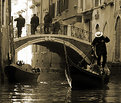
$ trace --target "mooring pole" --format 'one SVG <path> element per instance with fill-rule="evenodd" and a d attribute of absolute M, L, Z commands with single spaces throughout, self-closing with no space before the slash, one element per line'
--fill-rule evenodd
<path fill-rule="evenodd" d="M 68 84 L 69 82 L 70 87 L 73 87 L 71 85 L 72 79 L 71 79 L 69 67 L 68 56 L 65 44 L 65 41 L 64 44 L 64 51 L 65 55 L 66 67 L 65 74 L 67 78 Z"/>

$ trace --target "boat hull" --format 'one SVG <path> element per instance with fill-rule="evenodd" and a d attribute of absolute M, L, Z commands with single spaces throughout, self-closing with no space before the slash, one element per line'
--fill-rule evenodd
<path fill-rule="evenodd" d="M 97 88 L 101 88 L 107 85 L 109 81 L 109 75 L 101 75 L 93 73 L 83 69 L 72 66 L 71 66 L 70 70 L 69 68 L 70 75 L 66 74 L 68 76 L 66 76 L 68 79 L 68 81 L 72 89 L 85 89 L 83 88 L 88 89 Z M 69 79 L 70 78 L 72 79 Z"/>
<path fill-rule="evenodd" d="M 21 68 L 14 66 L 10 65 L 12 66 L 6 66 L 5 69 L 5 73 L 7 77 L 9 82 L 36 82 L 39 75 L 39 73 L 35 73 L 28 71 L 22 70 Z"/>

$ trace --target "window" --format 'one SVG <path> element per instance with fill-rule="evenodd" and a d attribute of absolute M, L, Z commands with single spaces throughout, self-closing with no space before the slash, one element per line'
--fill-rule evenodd
<path fill-rule="evenodd" d="M 68 9 L 69 0 L 58 0 L 57 3 L 57 14 L 62 14 L 60 13 L 64 11 L 64 10 Z"/>
<path fill-rule="evenodd" d="M 95 7 L 99 6 L 99 0 L 95 0 Z"/>
<path fill-rule="evenodd" d="M 2 25 L 4 25 L 4 21 L 5 11 L 4 13 L 5 7 L 5 0 L 2 0 Z"/>
<path fill-rule="evenodd" d="M 69 0 L 64 0 L 64 9 L 68 9 Z"/>
<path fill-rule="evenodd" d="M 55 3 L 52 3 L 52 5 L 49 5 L 49 12 L 51 17 L 54 18 L 55 14 Z"/>
<path fill-rule="evenodd" d="M 57 2 L 57 14 L 61 14 L 61 0 L 60 0 L 58 1 Z"/>
<path fill-rule="evenodd" d="M 80 8 L 83 9 L 83 0 L 80 0 Z"/>

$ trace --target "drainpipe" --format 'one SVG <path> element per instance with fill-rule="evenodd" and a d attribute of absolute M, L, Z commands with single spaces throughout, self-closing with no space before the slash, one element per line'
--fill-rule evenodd
<path fill-rule="evenodd" d="M 43 7 L 42 9 L 43 5 L 42 7 L 43 3 L 43 0 L 41 0 L 41 9 L 40 13 L 41 11 L 40 15 L 41 19 L 40 17 L 40 33 L 42 33 L 42 29 L 43 25 L 42 23 L 43 19 L 43 9 L 42 11 Z"/>
<path fill-rule="evenodd" d="M 0 0 L 0 76 L 1 80 L 0 81 L 2 81 L 2 77 L 1 79 L 2 75 L 2 65 L 1 61 L 2 61 L 1 48 L 1 46 L 2 42 L 1 44 L 2 39 L 1 41 L 2 37 L 2 35 L 1 28 L 2 30 L 1 26 L 2 28 L 1 23 L 2 14 L 1 16 L 2 13 L 1 12 L 2 4 L 2 0 Z"/>
<path fill-rule="evenodd" d="M 92 34 L 91 29 L 92 31 L 91 26 L 91 20 L 89 20 L 89 42 L 92 42 Z"/>
<path fill-rule="evenodd" d="M 3 83 L 4 83 L 4 79 L 3 66 L 3 61 L 2 57 L 3 59 L 2 52 L 2 0 L 0 0 L 0 79 L 1 77 L 0 82 Z"/>

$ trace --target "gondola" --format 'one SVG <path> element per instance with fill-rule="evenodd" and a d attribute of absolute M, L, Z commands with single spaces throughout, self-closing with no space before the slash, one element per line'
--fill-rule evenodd
<path fill-rule="evenodd" d="M 7 65 L 4 70 L 9 82 L 14 83 L 14 82 L 17 83 L 21 83 L 19 82 L 24 83 L 25 82 L 26 83 L 37 82 L 37 79 L 40 73 L 39 67 L 38 69 L 35 69 L 30 66 L 32 65 L 26 64 L 12 63 L 12 65 L 11 63 L 8 67 Z"/>
<path fill-rule="evenodd" d="M 87 65 L 87 68 L 85 68 L 81 66 L 74 64 L 76 63 L 70 62 L 69 63 L 69 68 L 65 69 L 65 72 L 68 82 L 72 89 L 88 89 L 101 88 L 105 87 L 108 84 L 110 76 L 110 71 L 108 67 L 107 66 L 105 67 L 103 72 L 102 73 L 102 68 L 96 65 L 97 64 Z"/>
<path fill-rule="evenodd" d="M 71 58 L 69 57 L 67 53 L 67 49 L 65 45 L 64 46 L 65 57 L 66 65 L 65 74 L 68 82 L 71 88 L 74 89 L 83 89 L 102 88 L 106 86 L 108 84 L 110 76 L 110 71 L 107 65 L 106 64 L 105 68 L 100 67 L 97 65 L 98 64 L 94 62 L 89 65 L 85 62 L 86 63 L 82 63 L 87 55 L 80 61 L 82 62 L 78 61 L 78 63 L 73 62 Z M 88 56 L 90 52 L 91 54 L 91 50 L 88 54 Z"/>

